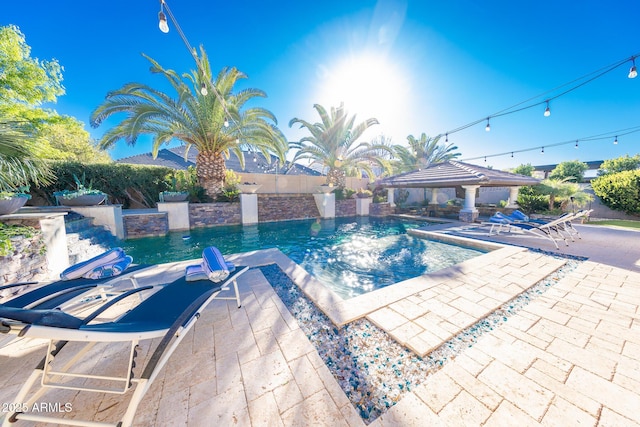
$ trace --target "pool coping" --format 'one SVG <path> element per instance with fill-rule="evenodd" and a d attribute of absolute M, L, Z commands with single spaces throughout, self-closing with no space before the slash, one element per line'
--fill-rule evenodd
<path fill-rule="evenodd" d="M 411 230 L 411 234 L 449 243 L 454 243 L 485 250 L 490 252 L 438 271 L 408 279 L 383 288 L 352 298 L 345 300 L 313 276 L 278 249 L 274 248 L 230 255 L 229 260 L 239 265 L 261 266 L 276 263 L 302 291 L 331 321 L 335 325 L 340 327 L 359 319 L 410 296 L 441 285 L 456 275 L 474 271 L 498 259 L 504 259 L 521 252 L 528 251 L 525 248 L 475 240 L 457 236 L 451 236 L 433 233 L 423 230 Z"/>

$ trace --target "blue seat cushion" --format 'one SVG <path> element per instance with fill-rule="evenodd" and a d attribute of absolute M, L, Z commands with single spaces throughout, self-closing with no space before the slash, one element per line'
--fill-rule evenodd
<path fill-rule="evenodd" d="M 120 274 L 129 267 L 132 262 L 133 258 L 127 255 L 121 259 L 99 266 L 87 273 L 82 277 L 92 279 L 101 279 L 116 276 Z"/>

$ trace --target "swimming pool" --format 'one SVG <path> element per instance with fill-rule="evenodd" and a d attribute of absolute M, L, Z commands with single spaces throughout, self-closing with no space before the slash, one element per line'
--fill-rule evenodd
<path fill-rule="evenodd" d="M 485 251 L 413 237 L 407 234 L 407 230 L 427 225 L 423 222 L 409 221 L 394 218 L 348 217 L 321 221 L 309 220 L 262 223 L 249 226 L 225 226 L 194 229 L 188 232 L 177 233 L 173 232 L 166 236 L 127 240 L 121 245 L 137 262 L 152 264 L 200 258 L 203 248 L 216 245 L 224 255 L 276 247 L 343 298 L 350 298 L 414 277 L 439 270 L 486 253 Z"/>

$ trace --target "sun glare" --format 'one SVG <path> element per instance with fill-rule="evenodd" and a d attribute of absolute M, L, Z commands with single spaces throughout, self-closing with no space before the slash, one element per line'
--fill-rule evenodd
<path fill-rule="evenodd" d="M 399 65 L 386 58 L 372 55 L 364 55 L 350 58 L 326 70 L 324 81 L 320 89 L 319 99 L 324 100 L 319 103 L 327 108 L 337 106 L 342 102 L 349 113 L 357 115 L 357 123 L 372 117 L 378 119 L 380 125 L 371 129 L 375 135 L 382 133 L 390 136 L 397 132 L 405 138 L 408 131 L 401 129 L 405 124 L 409 107 L 409 87 L 406 74 Z"/>

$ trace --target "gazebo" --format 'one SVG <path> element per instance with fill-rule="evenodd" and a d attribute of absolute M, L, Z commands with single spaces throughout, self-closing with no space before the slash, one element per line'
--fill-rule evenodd
<path fill-rule="evenodd" d="M 478 217 L 478 211 L 475 205 L 475 199 L 476 191 L 481 187 L 508 187 L 510 191 L 508 207 L 516 207 L 515 203 L 518 196 L 519 187 L 539 184 L 540 180 L 527 176 L 482 167 L 457 161 L 448 161 L 440 163 L 433 164 L 425 168 L 389 177 L 382 180 L 379 185 L 388 189 L 388 201 L 394 207 L 393 189 L 398 188 L 432 188 L 431 204 L 437 204 L 437 189 L 442 188 L 462 187 L 465 192 L 465 201 L 459 217 L 461 221 L 472 222 Z"/>

